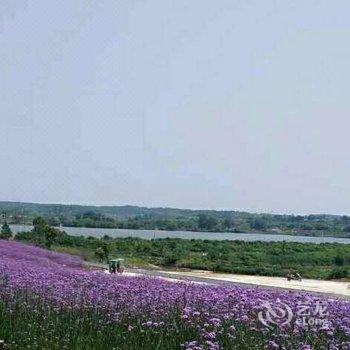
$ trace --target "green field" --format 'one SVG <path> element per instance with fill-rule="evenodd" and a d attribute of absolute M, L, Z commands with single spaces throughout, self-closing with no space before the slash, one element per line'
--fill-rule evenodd
<path fill-rule="evenodd" d="M 105 261 L 110 257 L 124 257 L 128 265 L 145 266 L 149 264 L 170 268 L 182 268 L 197 269 L 244 274 L 274 276 L 284 276 L 290 271 L 298 271 L 304 278 L 335 279 L 344 279 L 349 278 L 350 262 L 350 245 L 334 243 L 324 243 L 320 244 L 288 242 L 261 242 L 227 241 L 167 239 L 161 239 L 145 240 L 137 238 L 113 238 L 106 236 L 102 238 L 77 236 L 72 236 L 46 226 L 42 228 L 38 227 L 31 232 L 18 233 L 14 239 L 32 242 L 62 252 L 79 255 L 88 261 Z"/>

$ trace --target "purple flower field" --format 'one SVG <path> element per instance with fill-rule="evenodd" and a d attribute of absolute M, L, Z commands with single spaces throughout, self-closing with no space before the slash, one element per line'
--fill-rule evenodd
<path fill-rule="evenodd" d="M 116 276 L 84 269 L 79 258 L 11 241 L 0 241 L 0 294 L 2 302 L 0 310 L 0 340 L 4 340 L 4 348 L 24 348 L 31 344 L 30 348 L 49 348 L 67 349 L 84 348 L 75 344 L 91 344 L 85 349 L 185 349 L 189 350 L 212 349 L 329 349 L 350 350 L 350 302 L 298 292 L 281 291 L 258 288 L 244 288 L 233 285 L 219 286 L 186 282 L 171 282 L 155 278 Z M 49 326 L 45 339 L 38 338 L 39 330 Z M 67 326 L 67 335 L 60 338 L 57 333 Z M 20 321 L 18 309 L 24 316 Z"/>

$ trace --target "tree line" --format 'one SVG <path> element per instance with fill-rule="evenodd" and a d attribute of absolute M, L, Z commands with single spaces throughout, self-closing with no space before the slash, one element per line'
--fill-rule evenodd
<path fill-rule="evenodd" d="M 224 232 L 261 232 L 320 236 L 325 235 L 343 237 L 350 237 L 350 216 L 344 215 L 329 215 L 325 214 L 311 215 L 291 215 L 250 213 L 240 211 L 196 210 L 169 208 L 151 208 L 132 206 L 90 206 L 24 203 L 16 202 L 0 202 L 0 211 L 7 219 L 8 224 L 32 224 L 33 219 L 39 216 L 43 217 L 48 224 L 56 226 L 99 228 L 142 229 L 150 230 Z"/>

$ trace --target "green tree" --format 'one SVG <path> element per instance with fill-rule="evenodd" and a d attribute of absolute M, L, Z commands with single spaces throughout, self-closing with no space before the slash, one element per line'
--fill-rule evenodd
<path fill-rule="evenodd" d="M 99 261 L 101 262 L 106 261 L 107 263 L 109 259 L 110 249 L 110 244 L 106 243 L 105 241 L 99 240 L 100 241 L 94 253 L 94 254 Z"/>
<path fill-rule="evenodd" d="M 267 228 L 267 224 L 265 220 L 261 218 L 255 218 L 252 223 L 251 227 L 253 228 L 251 229 L 260 230 L 265 230 Z"/>
<path fill-rule="evenodd" d="M 217 225 L 217 220 L 215 217 L 208 215 L 204 214 L 200 214 L 198 217 L 198 227 L 201 229 L 207 230 L 211 230 L 215 228 Z"/>
<path fill-rule="evenodd" d="M 98 258 L 99 262 L 103 262 L 105 254 L 105 253 L 102 247 L 98 247 L 95 251 L 95 253 L 94 253 L 97 258 Z"/>
<path fill-rule="evenodd" d="M 0 237 L 2 239 L 8 239 L 12 237 L 12 232 L 9 226 L 6 221 L 5 221 L 1 228 Z"/>
<path fill-rule="evenodd" d="M 47 225 L 46 225 L 44 229 L 45 242 L 45 246 L 48 248 L 50 248 L 54 242 L 58 235 L 58 231 L 54 228 Z"/>
<path fill-rule="evenodd" d="M 110 245 L 105 242 L 102 242 L 101 247 L 103 251 L 103 257 L 107 262 L 109 258 L 110 249 Z"/>
<path fill-rule="evenodd" d="M 344 228 L 344 232 L 350 233 L 350 225 L 349 225 Z"/>
<path fill-rule="evenodd" d="M 44 219 L 40 216 L 33 218 L 33 231 L 35 232 L 39 232 L 47 225 Z"/>
<path fill-rule="evenodd" d="M 47 224 L 45 220 L 41 217 L 40 216 L 33 219 L 33 228 L 32 233 L 35 235 L 37 242 L 47 247 L 48 248 L 50 248 L 56 239 L 58 235 L 59 231 L 52 227 Z"/>
<path fill-rule="evenodd" d="M 230 229 L 234 228 L 235 224 L 234 220 L 232 216 L 226 215 L 228 216 L 225 216 L 223 223 L 225 228 Z"/>

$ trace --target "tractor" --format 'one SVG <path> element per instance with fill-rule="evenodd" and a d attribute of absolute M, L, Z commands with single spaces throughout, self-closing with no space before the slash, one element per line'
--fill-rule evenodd
<path fill-rule="evenodd" d="M 108 261 L 108 265 L 109 273 L 113 274 L 118 273 L 122 274 L 124 271 L 124 259 L 119 258 L 117 259 L 112 259 Z"/>

